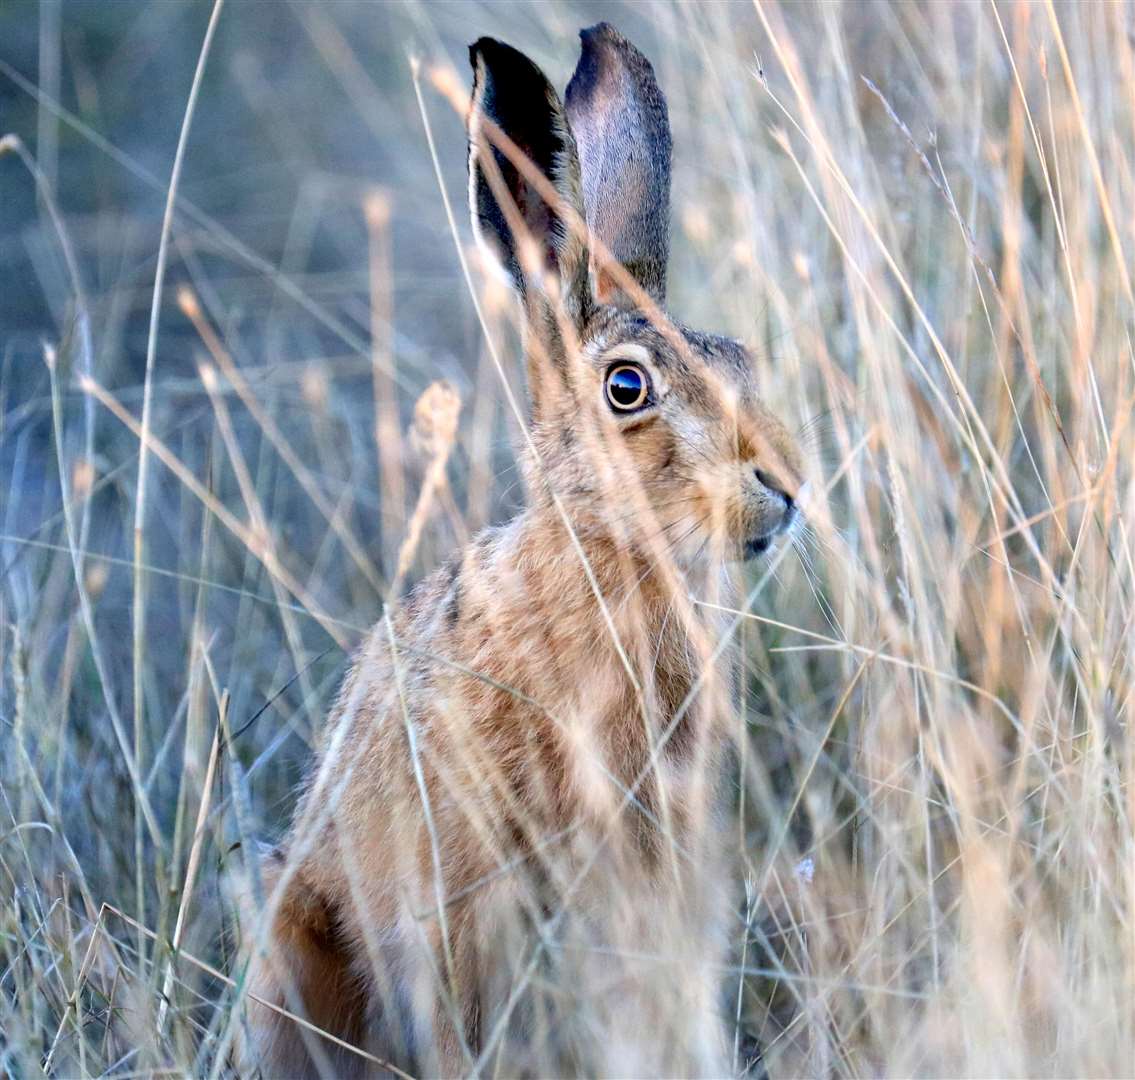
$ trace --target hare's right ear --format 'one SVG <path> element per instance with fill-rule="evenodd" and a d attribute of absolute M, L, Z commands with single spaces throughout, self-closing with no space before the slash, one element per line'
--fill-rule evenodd
<path fill-rule="evenodd" d="M 540 304 L 545 294 L 558 291 L 561 310 L 578 330 L 585 322 L 591 305 L 583 205 L 578 156 L 559 96 L 537 66 L 519 51 L 492 38 L 481 38 L 469 48 L 474 80 L 468 123 L 469 193 L 472 222 L 479 239 L 493 250 L 529 307 Z"/>
<path fill-rule="evenodd" d="M 648 59 L 609 23 L 601 23 L 581 32 L 582 54 L 565 95 L 566 111 L 578 146 L 588 223 L 591 233 L 655 303 L 664 304 L 669 246 L 669 216 L 672 144 L 666 103 Z M 592 252 L 595 263 L 595 292 L 600 302 L 635 307 L 635 299 L 611 271 L 610 262 Z"/>

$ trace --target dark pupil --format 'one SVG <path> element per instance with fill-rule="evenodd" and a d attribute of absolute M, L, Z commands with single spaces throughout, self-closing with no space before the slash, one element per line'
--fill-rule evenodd
<path fill-rule="evenodd" d="M 612 401 L 619 406 L 630 407 L 639 403 L 642 394 L 643 378 L 639 372 L 631 368 L 622 368 L 611 374 L 609 384 L 609 390 Z"/>

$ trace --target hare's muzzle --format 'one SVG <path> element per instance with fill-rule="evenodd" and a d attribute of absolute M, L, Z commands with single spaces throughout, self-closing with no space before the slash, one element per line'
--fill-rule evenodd
<path fill-rule="evenodd" d="M 752 491 L 753 518 L 750 532 L 743 545 L 746 558 L 755 558 L 767 552 L 772 546 L 777 537 L 788 532 L 799 518 L 799 509 L 796 498 L 789 494 L 773 475 L 757 467 L 754 471 L 755 484 Z"/>

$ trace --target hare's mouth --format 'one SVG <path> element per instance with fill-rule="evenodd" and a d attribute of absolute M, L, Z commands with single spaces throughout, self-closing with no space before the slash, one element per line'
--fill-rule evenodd
<path fill-rule="evenodd" d="M 744 555 L 746 560 L 757 558 L 767 553 L 773 546 L 778 538 L 791 532 L 800 518 L 800 512 L 794 504 L 788 504 L 781 518 L 775 526 L 757 535 L 749 537 L 743 544 Z"/>
<path fill-rule="evenodd" d="M 746 559 L 754 559 L 766 553 L 774 543 L 775 535 L 766 535 L 748 539 L 744 545 L 744 551 Z"/>

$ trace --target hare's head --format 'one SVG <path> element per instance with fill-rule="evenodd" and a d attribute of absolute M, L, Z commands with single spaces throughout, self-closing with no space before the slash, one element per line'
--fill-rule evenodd
<path fill-rule="evenodd" d="M 604 23 L 582 32 L 582 54 L 563 102 L 540 70 L 523 53 L 484 37 L 469 50 L 475 75 L 469 122 L 469 183 L 474 229 L 506 269 L 525 306 L 531 446 L 539 463 L 537 491 L 559 499 L 578 528 L 608 530 L 630 543 L 660 543 L 681 565 L 707 557 L 734 558 L 760 555 L 795 522 L 802 479 L 799 451 L 783 426 L 760 403 L 752 358 L 739 341 L 687 329 L 663 313 L 668 255 L 671 141 L 666 103 L 647 59 L 612 27 Z"/>

